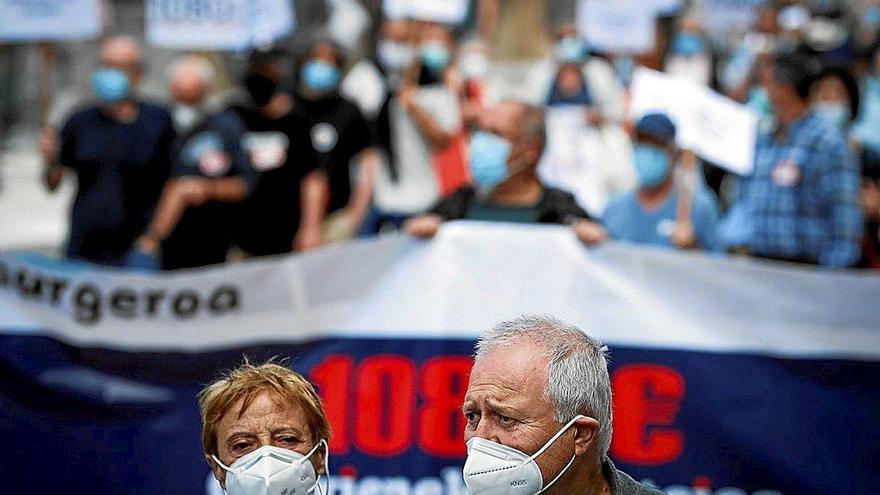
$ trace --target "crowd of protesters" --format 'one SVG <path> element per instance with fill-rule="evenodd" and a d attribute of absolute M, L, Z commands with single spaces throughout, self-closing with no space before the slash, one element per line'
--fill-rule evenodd
<path fill-rule="evenodd" d="M 538 8 L 546 2 L 478 0 L 476 29 L 401 18 L 385 18 L 355 52 L 319 34 L 298 54 L 278 47 L 252 51 L 238 88 L 219 100 L 207 98 L 222 66 L 197 54 L 183 54 L 168 71 L 168 99 L 165 105 L 144 101 L 136 90 L 142 77 L 141 48 L 130 36 L 110 36 L 103 41 L 99 67 L 92 75 L 93 96 L 56 128 L 45 128 L 41 138 L 46 186 L 53 191 L 68 173 L 77 175 L 77 192 L 71 213 L 67 257 L 96 263 L 150 269 L 176 269 L 221 263 L 232 257 L 261 256 L 313 249 L 329 243 L 400 229 L 416 237 L 432 237 L 445 221 L 457 219 L 566 224 L 589 247 L 611 239 L 683 249 L 699 249 L 839 268 L 880 266 L 880 1 L 767 1 L 756 7 L 754 25 L 738 32 L 708 32 L 697 10 L 686 5 L 658 15 L 656 48 L 638 56 L 597 52 L 570 23 L 534 27 L 506 10 Z M 761 118 L 753 172 L 741 177 L 676 146 L 677 125 L 666 114 L 652 113 L 628 120 L 629 83 L 635 66 L 663 71 L 701 83 L 755 110 Z M 500 68 L 507 57 L 526 59 L 525 76 L 511 83 Z M 511 29 L 524 31 L 511 42 Z"/>

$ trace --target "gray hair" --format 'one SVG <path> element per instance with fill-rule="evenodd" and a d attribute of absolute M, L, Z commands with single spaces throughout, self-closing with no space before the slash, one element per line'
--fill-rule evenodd
<path fill-rule="evenodd" d="M 609 377 L 607 348 L 575 326 L 548 315 L 524 315 L 514 319 L 500 322 L 481 336 L 475 346 L 475 359 L 479 359 L 491 350 L 521 339 L 529 340 L 545 348 L 549 357 L 548 370 L 549 379 L 544 393 L 546 399 L 554 405 L 556 422 L 565 423 L 581 413 L 597 420 L 599 426 L 596 436 L 600 455 L 606 455 L 610 447 L 612 432 L 611 386 Z"/>

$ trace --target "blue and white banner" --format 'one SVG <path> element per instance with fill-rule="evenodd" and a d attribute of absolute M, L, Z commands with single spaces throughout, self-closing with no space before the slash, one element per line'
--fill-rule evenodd
<path fill-rule="evenodd" d="M 146 12 L 146 37 L 150 43 L 172 49 L 227 50 L 244 50 L 254 47 L 263 47 L 288 34 L 295 28 L 295 14 L 290 0 L 147 0 L 145 4 Z"/>
<path fill-rule="evenodd" d="M 0 0 L 0 41 L 42 41 L 88 39 L 97 37 L 101 31 L 100 0 Z"/>
<path fill-rule="evenodd" d="M 425 242 L 397 236 L 330 247 L 316 252 L 209 269 L 154 276 L 92 268 L 20 253 L 0 254 L 0 435 L 13 449 L 0 465 L 5 493 L 219 494 L 203 458 L 195 393 L 221 370 L 235 366 L 245 354 L 255 359 L 283 356 L 318 386 L 331 423 L 331 494 L 465 495 L 459 469 L 464 459 L 460 405 L 466 387 L 473 342 L 481 331 L 499 320 L 530 311 L 549 313 L 577 324 L 611 347 L 615 416 L 612 455 L 622 469 L 675 495 L 870 494 L 880 485 L 880 281 L 876 275 L 831 272 L 614 244 L 587 249 L 566 228 L 460 223 L 444 226 L 436 240 Z"/>

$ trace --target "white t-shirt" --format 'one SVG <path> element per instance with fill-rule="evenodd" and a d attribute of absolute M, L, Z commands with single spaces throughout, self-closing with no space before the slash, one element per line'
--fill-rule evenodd
<path fill-rule="evenodd" d="M 439 199 L 439 187 L 432 161 L 434 152 L 411 115 L 398 105 L 396 99 L 391 101 L 390 117 L 392 147 L 399 180 L 392 181 L 388 167 L 380 167 L 377 174 L 375 189 L 375 205 L 381 212 L 405 215 L 411 215 L 424 212 L 431 208 Z M 451 134 L 457 132 L 461 126 L 461 118 L 457 99 L 451 91 L 440 83 L 421 87 L 415 93 L 415 103 L 432 117 L 443 130 Z"/>

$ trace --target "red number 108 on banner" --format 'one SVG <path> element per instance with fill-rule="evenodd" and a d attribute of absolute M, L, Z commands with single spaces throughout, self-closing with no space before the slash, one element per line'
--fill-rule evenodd
<path fill-rule="evenodd" d="M 310 379 L 317 384 L 332 430 L 330 449 L 334 455 L 347 455 L 352 447 L 364 454 L 379 457 L 393 457 L 403 454 L 415 444 L 427 455 L 449 458 L 463 458 L 467 452 L 462 438 L 466 422 L 461 409 L 472 361 L 469 356 L 451 355 L 430 358 L 419 366 L 409 357 L 391 354 L 370 356 L 356 363 L 350 355 L 335 354 L 328 356 L 311 370 Z M 681 455 L 685 441 L 683 432 L 673 427 L 685 393 L 685 379 L 671 367 L 643 363 L 620 366 L 612 375 L 615 414 L 612 453 L 619 461 L 637 465 L 654 466 L 671 462 Z"/>

